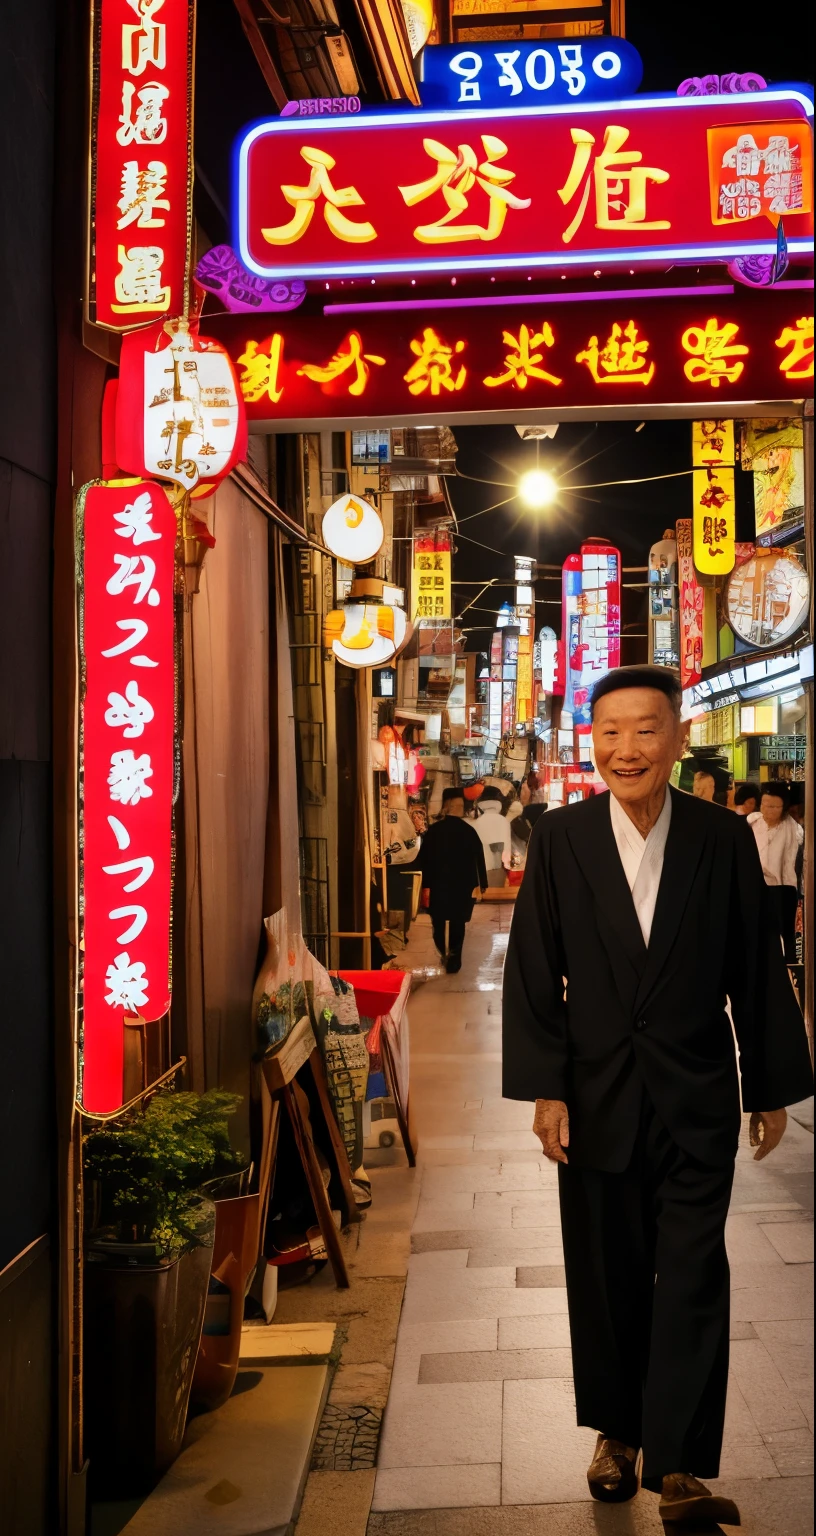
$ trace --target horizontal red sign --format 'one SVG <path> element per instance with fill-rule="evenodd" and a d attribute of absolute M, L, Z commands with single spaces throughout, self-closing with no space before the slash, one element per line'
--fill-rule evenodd
<path fill-rule="evenodd" d="M 505 305 L 454 303 L 321 315 L 237 316 L 208 320 L 234 360 L 249 419 L 289 426 L 299 421 L 426 417 L 460 416 L 470 412 L 517 415 L 519 410 L 698 405 L 721 412 L 729 405 L 749 401 L 799 399 L 813 392 L 813 323 L 811 295 L 803 291 L 719 293 L 704 289 L 692 296 L 620 297 L 594 302 L 521 301 Z"/>
<path fill-rule="evenodd" d="M 773 252 L 778 219 L 783 216 L 790 251 L 812 251 L 811 134 L 805 112 L 813 106 L 802 91 L 781 88 L 756 95 L 720 97 L 637 98 L 615 103 L 455 112 L 418 112 L 310 120 L 276 119 L 249 129 L 238 148 L 238 243 L 247 268 L 264 277 L 307 277 L 562 266 L 598 259 L 701 258 L 728 260 L 739 254 Z"/>

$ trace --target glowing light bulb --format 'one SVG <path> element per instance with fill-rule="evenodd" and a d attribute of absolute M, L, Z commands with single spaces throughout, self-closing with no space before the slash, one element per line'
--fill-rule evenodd
<path fill-rule="evenodd" d="M 540 510 L 552 504 L 558 493 L 558 484 L 552 475 L 545 471 L 539 470 L 532 470 L 527 472 L 520 477 L 518 494 L 526 506 L 533 510 Z"/>

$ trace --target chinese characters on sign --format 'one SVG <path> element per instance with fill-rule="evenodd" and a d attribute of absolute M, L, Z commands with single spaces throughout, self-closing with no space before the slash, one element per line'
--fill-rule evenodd
<path fill-rule="evenodd" d="M 732 570 L 735 562 L 735 445 L 733 420 L 707 419 L 692 423 L 694 565 L 702 575 L 724 575 Z"/>
<path fill-rule="evenodd" d="M 693 532 L 691 519 L 682 519 L 676 523 L 680 614 L 680 678 L 682 687 L 686 689 L 700 680 L 702 668 L 704 591 L 697 580 L 693 556 Z"/>
<path fill-rule="evenodd" d="M 726 261 L 776 250 L 772 224 L 782 210 L 790 255 L 812 252 L 813 219 L 806 181 L 811 160 L 808 96 L 793 88 L 767 91 L 762 103 L 787 115 L 763 137 L 755 121 L 756 103 L 745 97 L 622 99 L 600 108 L 527 106 L 517 113 L 479 104 L 463 117 L 461 110 L 303 120 L 277 118 L 249 128 L 239 145 L 236 245 L 246 268 L 260 278 L 286 279 L 559 266 L 625 253 L 628 259 L 712 257 Z M 720 200 L 721 187 L 731 187 L 745 157 L 762 161 L 758 198 Z M 154 177 L 148 185 L 154 209 L 165 193 Z M 517 51 L 507 50 L 509 93 Z"/>
<path fill-rule="evenodd" d="M 688 296 L 557 304 L 546 299 L 503 306 L 464 303 L 453 310 L 382 310 L 367 315 L 362 304 L 353 316 L 328 304 L 324 315 L 212 318 L 211 327 L 225 342 L 236 365 L 239 385 L 249 419 L 283 421 L 395 416 L 421 411 L 438 399 L 451 411 L 508 410 L 523 397 L 525 406 L 588 407 L 613 400 L 615 404 L 690 404 L 700 410 L 733 407 L 740 401 L 802 398 L 808 341 L 812 348 L 812 317 L 800 316 L 801 295 L 769 292 L 760 304 L 742 292 L 721 299 L 713 315 L 708 300 Z M 721 453 L 700 463 L 735 462 L 731 446 L 728 459 Z"/>
<path fill-rule="evenodd" d="M 134 481 L 85 487 L 77 499 L 80 640 L 83 683 L 81 701 L 81 884 L 82 954 L 81 1103 L 91 1112 L 112 1112 L 122 1104 L 125 1016 L 159 1020 L 169 1008 L 172 814 L 174 786 L 174 580 L 176 520 L 163 489 L 155 483 Z"/>
<path fill-rule="evenodd" d="M 765 215 L 775 224 L 784 216 L 812 212 L 812 181 L 813 171 L 811 135 L 798 120 L 776 122 L 745 123 L 737 130 L 721 127 L 708 129 L 712 221 L 718 225 L 738 223 Z"/>
<path fill-rule="evenodd" d="M 449 534 L 437 531 L 415 536 L 413 548 L 413 567 L 411 613 L 412 621 L 427 619 L 448 619 L 452 618 L 451 573 L 451 551 Z"/>
<path fill-rule="evenodd" d="M 126 330 L 160 314 L 180 313 L 185 307 L 188 275 L 192 164 L 191 143 L 191 83 L 194 10 L 191 0 L 99 0 L 96 9 L 94 119 L 92 127 L 92 196 L 89 288 L 90 318 L 109 329 Z"/>

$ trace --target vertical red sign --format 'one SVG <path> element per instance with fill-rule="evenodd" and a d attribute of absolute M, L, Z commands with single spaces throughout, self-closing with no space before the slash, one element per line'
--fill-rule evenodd
<path fill-rule="evenodd" d="M 102 1113 L 118 1109 L 123 1101 L 124 1016 L 155 1020 L 165 1015 L 170 1003 L 171 870 L 175 700 L 174 643 L 174 566 L 176 519 L 163 488 L 152 482 L 131 481 L 87 486 L 77 500 L 79 626 L 82 688 L 80 723 L 80 880 L 82 1019 L 80 1097 L 86 1110 Z"/>
<path fill-rule="evenodd" d="M 704 592 L 697 579 L 693 556 L 693 527 L 691 519 L 681 519 L 676 523 L 680 617 L 680 684 L 685 690 L 701 680 L 703 639 L 703 614 Z"/>
<path fill-rule="evenodd" d="M 96 0 L 94 40 L 94 111 L 92 135 L 91 235 L 89 255 L 89 317 L 108 329 L 126 330 L 159 315 L 175 315 L 184 312 L 189 271 L 192 176 L 192 71 L 194 0 Z"/>

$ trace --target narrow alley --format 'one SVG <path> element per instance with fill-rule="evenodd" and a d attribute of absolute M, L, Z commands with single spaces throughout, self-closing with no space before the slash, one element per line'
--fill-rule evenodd
<path fill-rule="evenodd" d="M 477 909 L 467 935 L 461 974 L 432 976 L 411 996 L 411 1121 L 419 1152 L 419 1192 L 391 1385 L 380 1444 L 369 1536 L 640 1536 L 661 1530 L 656 1497 L 642 1491 L 633 1503 L 612 1508 L 590 1502 L 585 1475 L 596 1437 L 575 1425 L 555 1168 L 546 1162 L 530 1129 L 531 1107 L 500 1098 L 501 977 L 512 906 L 486 903 Z M 812 1530 L 812 1102 L 796 1108 L 781 1149 L 759 1166 L 746 1145 L 740 1150 L 728 1235 L 732 1275 L 731 1381 L 720 1490 L 739 1501 L 746 1536 L 805 1536 Z M 428 922 L 418 921 L 402 964 L 421 970 L 436 963 Z"/>

